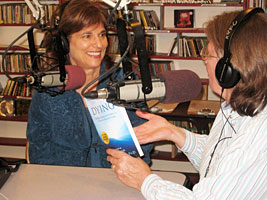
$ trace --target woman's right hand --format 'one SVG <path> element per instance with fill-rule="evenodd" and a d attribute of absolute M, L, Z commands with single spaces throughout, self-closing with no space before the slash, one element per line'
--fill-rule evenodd
<path fill-rule="evenodd" d="M 136 112 L 137 116 L 148 120 L 148 121 L 141 125 L 134 128 L 135 133 L 140 144 L 145 144 L 158 141 L 171 141 L 175 143 L 180 147 L 184 146 L 185 138 L 185 134 L 184 129 L 181 128 L 174 125 L 170 123 L 164 118 L 158 115 L 153 114 L 144 112 L 137 110 Z"/>

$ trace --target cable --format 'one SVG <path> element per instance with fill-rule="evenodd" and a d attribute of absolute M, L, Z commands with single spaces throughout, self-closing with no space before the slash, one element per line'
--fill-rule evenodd
<path fill-rule="evenodd" d="M 96 82 L 102 79 L 103 79 L 111 74 L 116 71 L 119 67 L 119 66 L 124 58 L 125 58 L 130 48 L 130 46 L 129 44 L 126 50 L 123 55 L 118 62 L 119 63 L 117 63 L 107 71 L 102 74 L 101 75 L 90 82 L 84 87 L 81 93 L 84 96 L 87 89 Z"/>
<path fill-rule="evenodd" d="M 9 200 L 7 196 L 6 196 L 2 193 L 0 191 L 0 196 L 2 196 L 5 200 Z"/>
<path fill-rule="evenodd" d="M 216 144 L 215 145 L 215 146 L 211 154 L 211 157 L 209 161 L 208 166 L 206 169 L 206 171 L 204 177 L 206 177 L 209 171 L 210 165 L 214 156 L 216 150 L 219 143 L 224 140 L 227 139 L 233 138 L 231 137 L 226 137 L 221 139 L 222 134 L 226 124 L 227 124 L 227 121 L 226 121 L 223 126 L 222 130 L 221 130 L 219 138 Z"/>
<path fill-rule="evenodd" d="M 35 22 L 32 26 L 20 35 L 6 48 L 2 57 L 2 67 L 3 71 L 8 79 L 14 80 L 12 79 L 14 78 L 10 77 L 10 76 L 5 66 L 6 54 L 7 56 L 8 52 L 14 44 L 26 34 L 32 30 L 33 28 L 34 30 L 34 26 L 38 24 L 38 22 Z"/>
<path fill-rule="evenodd" d="M 5 62 L 6 56 L 8 53 L 8 52 L 13 45 L 26 34 L 31 31 L 31 30 L 35 28 L 36 25 L 40 23 L 41 17 L 41 11 L 39 7 L 38 6 L 39 14 L 38 19 L 36 21 L 32 26 L 20 35 L 12 42 L 11 43 L 6 49 L 4 52 L 3 56 L 2 57 L 2 68 L 4 73 L 8 79 L 13 80 L 14 80 L 8 73 L 7 69 L 5 67 Z"/>
<path fill-rule="evenodd" d="M 224 124 L 220 133 L 219 139 L 218 140 L 211 154 L 211 157 L 209 161 L 208 166 L 206 169 L 206 171 L 204 177 L 206 177 L 209 171 L 210 165 L 212 161 L 214 155 L 218 145 L 220 142 L 226 139 L 229 139 L 233 137 L 226 137 L 221 139 L 223 131 L 227 123 L 228 123 L 236 135 L 237 133 L 232 125 L 229 120 L 230 116 L 230 114 L 227 118 L 222 108 L 222 96 L 224 89 L 223 87 L 221 93 L 220 98 L 220 105 L 223 116 L 226 120 Z"/>

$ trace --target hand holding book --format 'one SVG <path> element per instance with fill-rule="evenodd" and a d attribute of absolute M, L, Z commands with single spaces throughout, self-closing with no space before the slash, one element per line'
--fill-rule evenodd
<path fill-rule="evenodd" d="M 100 138 L 106 148 L 115 148 L 122 151 L 126 152 L 130 155 L 135 156 L 142 156 L 144 155 L 139 143 L 136 137 L 133 129 L 125 109 L 126 108 L 122 107 L 116 106 L 110 103 L 103 99 L 92 100 L 90 99 L 85 99 L 90 113 L 97 130 Z"/>

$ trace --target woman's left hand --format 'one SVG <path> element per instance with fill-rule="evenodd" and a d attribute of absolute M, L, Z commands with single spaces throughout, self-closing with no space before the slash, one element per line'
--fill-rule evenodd
<path fill-rule="evenodd" d="M 148 165 L 140 158 L 135 158 L 131 156 L 124 152 L 114 149 L 107 149 L 107 155 L 108 153 L 107 159 L 112 165 L 111 167 L 121 182 L 140 191 L 141 191 L 141 187 L 144 180 L 148 175 L 152 173 Z"/>

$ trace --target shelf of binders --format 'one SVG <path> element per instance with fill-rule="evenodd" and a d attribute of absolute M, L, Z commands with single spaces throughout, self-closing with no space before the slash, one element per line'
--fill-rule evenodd
<path fill-rule="evenodd" d="M 28 26 L 32 25 L 35 21 L 35 20 L 31 11 L 27 4 L 23 1 L 22 0 L 20 1 L 0 1 L 0 14 L 1 12 L 0 19 L 0 26 Z M 52 14 L 58 6 L 59 2 L 60 1 L 40 1 L 40 2 L 43 6 L 43 7 L 45 14 L 44 20 L 48 23 L 50 18 L 51 18 Z"/>

